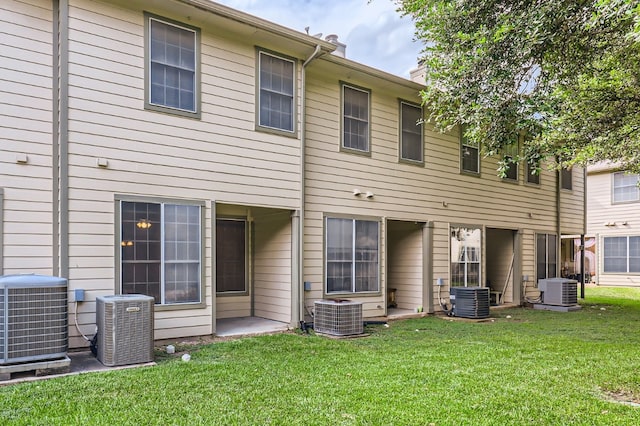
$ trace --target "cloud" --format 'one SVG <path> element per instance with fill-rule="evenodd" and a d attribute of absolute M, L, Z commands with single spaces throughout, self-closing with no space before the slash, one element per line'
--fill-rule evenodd
<path fill-rule="evenodd" d="M 223 4 L 301 32 L 308 26 L 311 35 L 323 32 L 323 38 L 330 34 L 337 34 L 341 42 L 347 44 L 347 58 L 401 76 L 408 77 L 410 69 L 415 68 L 422 45 L 418 42 L 414 42 L 414 24 L 408 17 L 401 17 L 396 10 L 395 3 L 391 0 L 238 0 L 218 0 Z"/>

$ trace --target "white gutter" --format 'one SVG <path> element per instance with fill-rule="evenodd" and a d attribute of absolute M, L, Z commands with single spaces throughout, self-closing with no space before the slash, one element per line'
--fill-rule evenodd
<path fill-rule="evenodd" d="M 299 234 L 298 267 L 299 304 L 299 320 L 304 322 L 305 316 L 304 269 L 303 265 L 304 257 L 304 236 L 305 228 L 304 224 L 305 216 L 305 204 L 306 200 L 305 193 L 305 175 L 306 171 L 305 166 L 306 160 L 305 158 L 306 152 L 305 148 L 306 144 L 306 67 L 315 59 L 323 54 L 320 44 L 317 44 L 314 51 L 302 64 L 301 91 L 300 133 L 300 203 Z"/>

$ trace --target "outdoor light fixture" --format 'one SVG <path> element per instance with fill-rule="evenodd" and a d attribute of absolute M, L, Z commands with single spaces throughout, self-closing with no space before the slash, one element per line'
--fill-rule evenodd
<path fill-rule="evenodd" d="M 355 188 L 353 190 L 353 195 L 355 196 L 359 196 L 363 193 L 362 192 L 360 189 L 356 188 Z"/>
<path fill-rule="evenodd" d="M 365 195 L 366 195 L 366 198 L 371 199 L 373 198 L 375 194 L 373 192 L 369 191 L 367 191 Z"/>
<path fill-rule="evenodd" d="M 121 246 L 125 247 L 129 246 L 133 246 L 133 241 L 122 241 L 121 244 Z"/>
<path fill-rule="evenodd" d="M 136 224 L 137 228 L 145 230 L 148 229 L 152 226 L 151 222 L 147 219 L 140 219 Z"/>

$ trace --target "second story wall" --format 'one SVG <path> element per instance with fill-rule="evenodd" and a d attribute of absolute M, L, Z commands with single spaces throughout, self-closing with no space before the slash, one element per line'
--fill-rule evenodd
<path fill-rule="evenodd" d="M 53 209 L 54 201 L 53 109 L 53 39 L 52 2 L 47 0 L 7 0 L 0 3 L 0 275 L 18 273 L 37 273 L 51 275 L 54 271 L 53 238 L 54 222 Z"/>

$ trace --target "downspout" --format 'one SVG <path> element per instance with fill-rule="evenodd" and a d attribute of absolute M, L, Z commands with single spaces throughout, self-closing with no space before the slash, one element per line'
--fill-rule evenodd
<path fill-rule="evenodd" d="M 318 44 L 313 52 L 302 64 L 301 88 L 301 119 L 300 130 L 301 134 L 300 139 L 300 197 L 299 232 L 298 268 L 299 306 L 299 321 L 305 321 L 305 302 L 303 264 L 304 254 L 305 204 L 306 200 L 305 193 L 305 188 L 306 138 L 306 68 L 311 62 L 322 54 L 320 45 Z"/>
<path fill-rule="evenodd" d="M 558 168 L 556 175 L 557 175 L 556 190 L 556 233 L 557 237 L 556 242 L 556 267 L 555 276 L 558 277 L 560 276 L 560 269 L 561 257 L 560 259 L 561 251 L 561 209 L 560 205 L 561 199 L 561 172 Z"/>
<path fill-rule="evenodd" d="M 68 99 L 69 83 L 68 78 L 69 74 L 68 70 L 69 12 L 69 0 L 60 0 L 59 9 L 59 85 L 58 89 L 59 95 L 59 107 L 58 111 L 59 127 L 58 141 L 59 147 L 59 161 L 58 165 L 59 169 L 58 183 L 59 195 L 59 259 L 60 266 L 59 275 L 65 278 L 69 278 L 69 228 L 68 183 L 69 177 L 68 166 Z"/>
<path fill-rule="evenodd" d="M 581 237 L 581 289 L 580 298 L 584 300 L 585 294 L 585 278 L 586 274 L 585 265 L 585 236 L 587 232 L 587 169 L 585 166 L 583 169 L 583 231 Z"/>
<path fill-rule="evenodd" d="M 59 276 L 59 168 L 59 130 L 58 126 L 59 120 L 59 49 L 60 45 L 59 40 L 59 25 L 60 9 L 59 0 L 54 0 L 52 4 L 52 107 L 52 276 Z"/>

